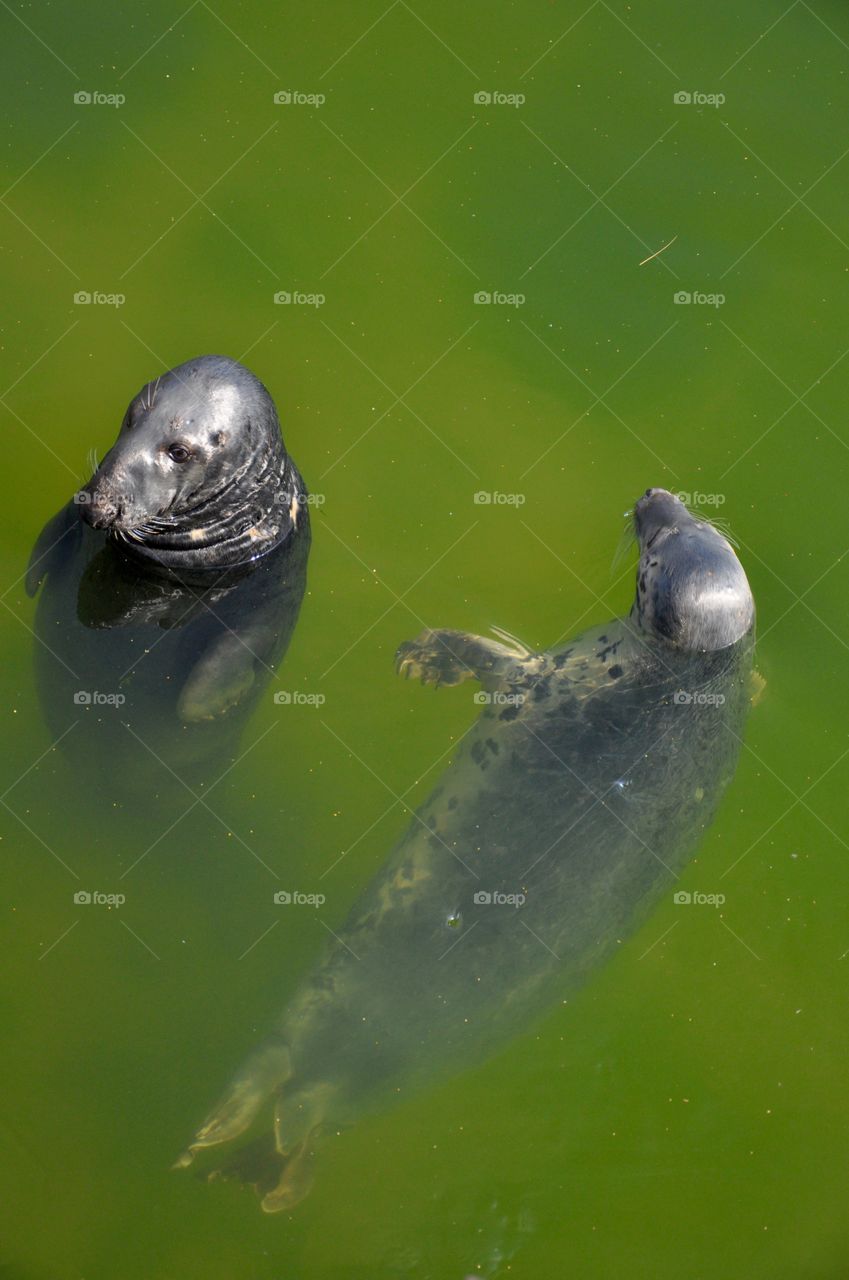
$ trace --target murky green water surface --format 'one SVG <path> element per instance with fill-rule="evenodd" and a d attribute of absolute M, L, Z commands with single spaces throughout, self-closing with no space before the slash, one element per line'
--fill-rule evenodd
<path fill-rule="evenodd" d="M 6 793 L 2 812 L 5 928 L 2 1267 L 17 1280 L 521 1277 L 845 1277 L 847 889 L 846 536 L 849 244 L 846 215 L 849 16 L 835 3 L 729 5 L 518 3 L 205 4 L 190 6 L 11 6 L 3 15 L 3 339 Z M 648 484 L 709 496 L 733 530 L 759 606 L 758 668 L 767 681 L 732 788 L 682 887 L 726 896 L 723 908 L 664 904 L 582 994 L 481 1068 L 365 1120 L 329 1145 L 311 1195 L 292 1215 L 262 1216 L 252 1195 L 171 1173 L 168 1166 L 246 1051 L 263 1033 L 383 858 L 477 711 L 468 688 L 432 692 L 394 677 L 394 649 L 424 625 L 508 629 L 540 647 L 630 607 L 633 559 L 615 559 L 628 507 Z M 33 611 L 19 576 L 40 527 L 87 475 L 86 453 L 111 444 L 128 400 L 149 377 L 205 350 L 244 358 L 275 395 L 288 445 L 317 499 L 308 594 L 280 681 L 325 700 L 259 708 L 233 773 L 161 841 L 156 801 L 110 812 L 79 784 L 42 723 L 32 671 Z M 282 885 L 326 894 L 321 912 L 274 913 L 272 890 Z M 73 905 L 79 887 L 126 893 L 120 912 Z M 73 302 L 77 292 L 125 295 L 123 305 Z M 74 103 L 77 94 L 124 95 L 124 103 Z"/>

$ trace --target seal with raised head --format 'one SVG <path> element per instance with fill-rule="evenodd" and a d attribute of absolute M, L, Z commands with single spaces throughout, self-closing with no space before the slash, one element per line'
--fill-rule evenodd
<path fill-rule="evenodd" d="M 260 1132 L 215 1173 L 254 1183 L 268 1212 L 289 1208 L 309 1190 L 316 1141 L 381 1102 L 481 1060 L 585 982 L 673 885 L 702 836 L 734 771 L 749 697 L 755 610 L 746 575 L 729 541 L 667 491 L 652 488 L 635 504 L 634 523 L 640 551 L 635 602 L 629 616 L 593 629 L 553 651 L 535 653 L 504 637 L 497 641 L 454 631 L 427 631 L 398 651 L 399 671 L 438 685 L 480 680 L 486 706 L 437 787 L 337 932 L 339 940 L 301 984 L 273 1034 L 246 1062 L 179 1162 L 185 1166 L 203 1149 Z M 266 1105 L 274 1112 L 269 1136 Z"/>
<path fill-rule="evenodd" d="M 26 582 L 32 596 L 46 577 L 36 615 L 38 680 L 45 717 L 57 738 L 74 725 L 74 759 L 98 760 L 114 786 L 147 789 L 150 769 L 136 766 L 147 754 L 182 776 L 196 763 L 205 767 L 235 745 L 239 730 L 288 646 L 305 588 L 309 535 L 307 499 L 300 473 L 285 448 L 273 399 L 258 378 L 241 364 L 224 356 L 201 356 L 147 383 L 129 404 L 116 442 L 83 490 L 45 527 L 32 554 Z M 79 728 L 87 739 L 80 751 Z M 127 752 L 136 758 L 128 771 Z"/>

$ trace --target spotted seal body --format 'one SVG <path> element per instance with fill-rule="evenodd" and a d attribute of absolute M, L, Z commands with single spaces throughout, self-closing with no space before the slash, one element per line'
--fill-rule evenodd
<path fill-rule="evenodd" d="M 239 732 L 288 645 L 304 593 L 309 539 L 308 507 L 303 482 L 285 447 L 270 393 L 248 369 L 227 357 L 203 355 L 148 383 L 130 402 L 116 442 L 84 489 L 46 526 L 32 554 L 26 583 L 31 595 L 45 579 L 36 614 L 36 666 L 42 706 L 51 731 L 66 741 L 76 762 L 107 780 L 111 794 L 148 792 L 152 777 L 165 787 L 176 780 L 213 781 L 205 775 L 233 752 Z"/>
<path fill-rule="evenodd" d="M 392 1093 L 408 1091 L 482 1058 L 529 1025 L 554 1001 L 575 991 L 673 885 L 709 822 L 735 766 L 749 694 L 754 608 L 746 577 L 728 541 L 664 490 L 650 490 L 636 505 L 635 522 L 640 548 L 637 597 L 630 617 L 601 626 L 550 652 L 532 653 L 519 646 L 451 631 L 429 631 L 399 650 L 399 670 L 440 685 L 479 679 L 489 701 L 441 782 L 338 931 L 339 941 L 302 983 L 273 1035 L 249 1058 L 182 1158 L 187 1165 L 198 1151 L 243 1135 L 274 1097 L 274 1141 L 259 1136 L 222 1171 L 256 1183 L 268 1212 L 290 1207 L 309 1190 L 312 1152 L 323 1131 L 336 1129 Z"/>

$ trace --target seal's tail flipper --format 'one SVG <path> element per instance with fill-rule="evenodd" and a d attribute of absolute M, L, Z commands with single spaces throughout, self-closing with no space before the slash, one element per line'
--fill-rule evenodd
<path fill-rule="evenodd" d="M 262 1196 L 262 1209 L 269 1214 L 292 1208 L 306 1197 L 313 1185 L 313 1160 L 315 1143 L 327 1125 L 331 1100 L 337 1089 L 328 1082 L 320 1082 L 288 1096 L 282 1095 L 277 1099 L 275 1118 L 276 1148 L 283 1163 L 276 1185 Z"/>
<path fill-rule="evenodd" d="M 232 1082 L 224 1096 L 199 1129 L 186 1151 L 176 1161 L 173 1168 L 184 1168 L 192 1163 L 197 1152 L 204 1148 L 230 1141 L 247 1130 L 261 1107 L 276 1089 L 292 1075 L 289 1051 L 285 1045 L 272 1043 L 266 1045 L 249 1058 Z"/>
<path fill-rule="evenodd" d="M 261 1198 L 275 1189 L 280 1181 L 285 1159 L 277 1150 L 273 1134 L 265 1133 L 240 1149 L 214 1169 L 201 1176 L 208 1182 L 234 1180 L 252 1187 Z"/>

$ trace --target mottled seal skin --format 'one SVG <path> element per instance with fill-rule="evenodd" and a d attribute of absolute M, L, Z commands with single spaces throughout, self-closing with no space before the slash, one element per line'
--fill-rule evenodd
<path fill-rule="evenodd" d="M 258 379 L 236 360 L 203 355 L 146 384 L 128 406 L 117 441 L 84 489 L 45 527 L 32 554 L 26 583 L 32 595 L 44 580 L 35 621 L 37 678 L 45 719 L 56 738 L 73 729 L 63 741 L 78 768 L 101 781 L 112 799 L 181 787 L 177 780 L 207 783 L 236 748 L 240 731 L 287 649 L 304 595 L 310 538 L 307 499 L 300 473 L 285 449 L 273 400 Z"/>
<path fill-rule="evenodd" d="M 636 599 L 630 617 L 599 626 L 551 652 L 533 653 L 518 645 L 450 631 L 429 631 L 399 649 L 398 669 L 439 685 L 479 679 L 489 701 L 446 774 L 342 925 L 334 925 L 339 940 L 301 984 L 273 1034 L 247 1061 L 177 1164 L 188 1165 L 198 1151 L 254 1132 L 273 1097 L 273 1138 L 261 1133 L 217 1173 L 253 1182 L 268 1212 L 292 1207 L 310 1188 L 312 1155 L 318 1139 L 380 1103 L 482 1059 L 582 985 L 673 886 L 709 823 L 735 767 L 749 696 L 755 606 L 744 574 L 730 543 L 665 490 L 653 489 L 637 502 L 634 522 L 640 549 Z"/>

